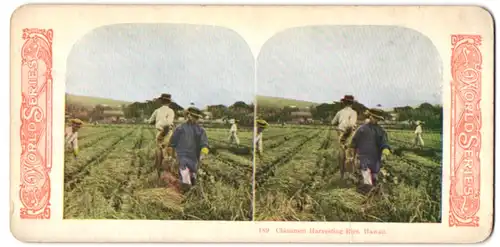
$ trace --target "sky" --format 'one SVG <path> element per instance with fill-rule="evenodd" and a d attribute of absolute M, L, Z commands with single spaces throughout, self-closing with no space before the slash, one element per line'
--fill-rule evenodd
<path fill-rule="evenodd" d="M 277 33 L 264 44 L 255 59 L 246 41 L 234 31 L 225 28 L 205 25 L 173 24 L 117 24 L 98 28 L 82 37 L 74 46 L 67 60 L 66 83 L 66 92 L 72 94 L 107 98 L 128 101 L 148 101 L 164 93 L 172 93 L 173 100 L 185 108 L 191 102 L 200 107 L 217 104 L 230 105 L 237 101 L 253 102 L 257 86 L 257 94 L 310 101 L 319 103 L 337 101 L 345 94 L 352 94 L 359 102 L 371 107 L 378 105 L 389 107 L 410 105 L 414 106 L 423 103 L 442 104 L 442 62 L 436 49 L 428 38 L 414 30 L 393 26 L 309 26 L 288 29 Z"/>
<path fill-rule="evenodd" d="M 257 58 L 257 94 L 261 95 L 282 97 L 322 103 L 327 102 L 338 101 L 346 94 L 351 94 L 361 103 L 369 107 L 376 107 L 379 103 L 382 107 L 415 106 L 425 102 L 433 104 L 442 104 L 442 75 L 443 65 L 436 48 L 428 38 L 414 30 L 392 26 L 310 26 L 289 29 L 276 34 L 264 44 Z"/>
<path fill-rule="evenodd" d="M 129 101 L 141 101 L 150 100 L 164 93 L 171 93 L 173 101 L 185 107 L 192 102 L 199 107 L 215 104 L 230 105 L 237 101 L 253 102 L 255 93 L 255 60 L 247 43 L 234 31 L 220 27 L 183 24 L 120 24 L 97 28 L 83 37 L 72 48 L 67 61 L 66 92 L 72 94 L 99 97 Z"/>

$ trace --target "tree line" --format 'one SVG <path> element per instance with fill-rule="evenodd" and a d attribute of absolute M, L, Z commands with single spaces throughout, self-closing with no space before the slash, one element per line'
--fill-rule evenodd
<path fill-rule="evenodd" d="M 239 120 L 242 125 L 253 125 L 253 116 L 251 116 L 254 108 L 253 104 L 247 104 L 242 101 L 238 101 L 233 104 L 229 106 L 221 105 L 223 104 L 213 105 L 208 105 L 206 111 L 210 112 L 212 119 L 229 119 L 233 118 Z M 125 117 L 129 119 L 142 119 L 149 118 L 155 109 L 161 107 L 161 102 L 154 100 L 153 101 L 139 102 L 135 102 L 125 107 L 124 110 Z M 182 117 L 184 108 L 175 102 L 171 102 L 169 106 L 176 112 L 176 118 Z"/>
<path fill-rule="evenodd" d="M 66 104 L 66 114 L 72 117 L 77 117 L 85 121 L 95 121 L 103 119 L 105 111 L 119 110 L 123 112 L 125 118 L 130 119 L 135 119 L 141 122 L 145 119 L 150 117 L 154 110 L 161 107 L 161 102 L 154 100 L 150 100 L 143 102 L 137 102 L 127 105 L 123 105 L 118 109 L 103 105 L 97 105 L 91 109 L 74 104 Z M 312 105 L 306 109 L 302 109 L 288 106 L 282 108 L 259 106 L 257 110 L 258 118 L 262 118 L 269 122 L 286 122 L 292 120 L 292 112 L 303 111 L 310 112 L 312 119 L 328 125 L 333 117 L 342 107 L 341 102 L 334 102 L 332 103 L 324 103 L 317 105 Z M 416 107 L 405 106 L 403 107 L 397 107 L 391 112 L 385 112 L 383 116 L 387 119 L 392 119 L 394 113 L 396 122 L 406 122 L 411 123 L 418 120 L 425 122 L 426 128 L 433 129 L 441 129 L 443 121 L 443 109 L 441 105 L 433 105 L 428 103 L 424 103 Z M 206 110 L 211 113 L 211 119 L 237 119 L 242 126 L 248 125 L 249 126 L 253 125 L 253 120 L 254 104 L 246 104 L 244 101 L 238 101 L 228 107 L 221 104 L 208 106 Z M 354 102 L 352 107 L 358 114 L 358 120 L 362 121 L 365 117 L 363 113 L 369 108 L 358 102 Z M 184 108 L 173 101 L 169 106 L 177 113 L 177 117 L 181 117 Z"/>
<path fill-rule="evenodd" d="M 311 118 L 324 124 L 329 124 L 337 112 L 341 110 L 342 106 L 340 102 L 334 102 L 332 103 L 323 103 L 315 106 L 313 105 L 304 110 L 304 108 L 290 107 L 277 108 L 262 106 L 258 106 L 258 112 L 259 116 L 265 119 L 269 122 L 284 122 L 292 120 L 293 117 L 291 113 L 299 111 L 307 111 L 311 113 Z M 408 124 L 413 124 L 416 120 L 425 122 L 426 128 L 433 129 L 441 129 L 443 121 L 443 109 L 441 105 L 433 105 L 428 103 L 424 103 L 414 108 L 409 106 L 401 107 L 396 107 L 392 112 L 384 111 L 384 118 L 392 122 L 392 120 L 399 122 L 408 122 Z M 358 120 L 362 122 L 366 117 L 363 113 L 370 108 L 358 102 L 354 102 L 352 107 L 358 114 Z M 378 107 L 382 107 L 379 104 Z"/>
<path fill-rule="evenodd" d="M 433 129 L 442 129 L 443 121 L 443 107 L 440 105 L 433 105 L 428 103 L 424 103 L 417 107 L 413 108 L 408 106 L 404 107 L 398 107 L 394 108 L 394 111 L 397 115 L 397 121 L 421 121 L 425 122 L 426 128 Z"/>

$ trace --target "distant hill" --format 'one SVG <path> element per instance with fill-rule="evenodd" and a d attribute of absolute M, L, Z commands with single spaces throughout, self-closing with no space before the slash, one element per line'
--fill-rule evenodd
<path fill-rule="evenodd" d="M 286 106 L 295 106 L 301 108 L 320 105 L 319 104 L 321 103 L 317 103 L 305 101 L 290 99 L 282 98 L 278 97 L 264 96 L 257 96 L 257 105 L 260 106 L 272 108 L 282 108 Z"/>
<path fill-rule="evenodd" d="M 119 107 L 125 104 L 126 105 L 131 104 L 132 102 L 103 98 L 98 97 L 82 96 L 78 95 L 66 94 L 66 98 L 67 102 L 66 103 L 83 106 L 85 107 L 92 108 L 96 105 L 100 104 L 107 105 L 111 107 Z"/>

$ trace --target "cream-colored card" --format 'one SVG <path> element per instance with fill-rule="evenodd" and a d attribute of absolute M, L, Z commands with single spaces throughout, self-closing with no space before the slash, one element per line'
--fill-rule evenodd
<path fill-rule="evenodd" d="M 493 18 L 484 8 L 469 6 L 243 6 L 105 5 L 24 5 L 13 13 L 11 29 L 11 230 L 22 241 L 65 242 L 273 242 L 469 243 L 482 241 L 490 235 L 493 225 L 493 74 Z"/>

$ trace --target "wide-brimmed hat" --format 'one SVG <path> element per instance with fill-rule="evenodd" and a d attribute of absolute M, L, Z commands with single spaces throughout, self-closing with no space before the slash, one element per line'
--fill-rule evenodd
<path fill-rule="evenodd" d="M 256 120 L 256 122 L 258 127 L 266 128 L 269 124 L 267 123 L 268 122 L 262 119 L 260 119 Z"/>
<path fill-rule="evenodd" d="M 418 125 L 424 124 L 425 123 L 419 120 L 417 120 L 416 123 Z"/>
<path fill-rule="evenodd" d="M 231 124 L 233 124 L 237 121 L 234 119 L 230 119 L 229 122 Z"/>
<path fill-rule="evenodd" d="M 346 95 L 339 101 L 344 102 L 352 102 L 350 103 L 354 102 L 354 96 L 350 95 Z"/>
<path fill-rule="evenodd" d="M 73 119 L 71 119 L 70 122 L 72 125 L 77 126 L 81 126 L 83 123 L 83 121 L 77 118 Z"/>
<path fill-rule="evenodd" d="M 384 111 L 379 109 L 371 108 L 373 109 L 369 109 L 365 111 L 365 114 L 369 116 L 373 117 L 379 120 L 384 120 Z"/>
<path fill-rule="evenodd" d="M 169 94 L 163 93 L 165 94 L 161 94 L 160 97 L 156 98 L 159 100 L 164 100 L 171 101 L 171 94 Z"/>
<path fill-rule="evenodd" d="M 203 116 L 203 115 L 202 111 L 195 107 L 190 107 L 185 111 L 190 115 L 198 118 L 202 118 Z"/>

